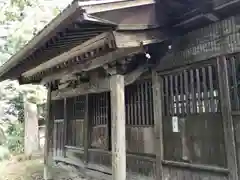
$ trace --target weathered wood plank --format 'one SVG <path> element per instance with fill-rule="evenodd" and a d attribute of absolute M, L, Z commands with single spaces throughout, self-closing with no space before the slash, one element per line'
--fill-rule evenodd
<path fill-rule="evenodd" d="M 56 73 L 51 74 L 47 76 L 42 79 L 42 83 L 46 83 L 50 81 L 56 80 L 66 76 L 70 76 L 73 74 L 78 73 L 84 71 L 88 71 L 99 67 L 104 65 L 108 63 L 110 63 L 127 56 L 130 56 L 137 53 L 143 52 L 143 48 L 141 47 L 137 47 L 133 48 L 128 48 L 118 49 L 101 56 L 93 58 L 93 59 L 88 61 L 88 60 L 82 64 L 76 64 L 73 66 L 71 66 L 66 69 L 60 71 Z"/>
<path fill-rule="evenodd" d="M 113 180 L 126 180 L 126 147 L 125 126 L 125 97 L 124 80 L 124 76 L 120 75 L 115 75 L 110 78 L 111 100 L 111 113 L 112 123 L 111 127 L 112 139 L 112 170 Z"/>
<path fill-rule="evenodd" d="M 237 168 L 238 166 L 237 162 L 236 147 L 235 142 L 234 127 L 231 112 L 231 103 L 229 85 L 228 72 L 227 61 L 225 56 L 220 56 L 222 57 L 217 58 L 217 66 L 218 78 L 220 90 L 221 106 L 221 110 L 223 119 L 223 123 L 225 142 L 225 147 L 227 158 L 227 164 L 230 171 L 229 179 L 232 180 L 238 180 L 238 172 Z"/>
<path fill-rule="evenodd" d="M 181 165 L 177 163 L 176 164 L 171 162 L 163 162 L 164 166 L 164 180 L 208 180 L 228 180 L 228 171 L 224 169 L 216 169 L 212 168 L 206 169 L 206 167 L 191 167 L 186 164 L 186 166 L 182 164 Z"/>
<path fill-rule="evenodd" d="M 66 151 L 65 147 L 67 144 L 67 138 L 68 140 L 67 133 L 68 120 L 67 116 L 68 118 L 67 113 L 67 98 L 64 98 L 64 143 L 63 141 L 64 150 L 63 148 L 64 158 L 66 155 Z"/>
<path fill-rule="evenodd" d="M 86 164 L 88 160 L 88 156 L 89 140 L 89 112 L 88 108 L 89 110 L 89 104 L 88 106 L 89 97 L 87 93 L 85 101 L 85 106 L 84 111 L 85 109 L 84 125 L 84 157 L 85 155 L 84 160 Z"/>
<path fill-rule="evenodd" d="M 45 135 L 45 140 L 44 157 L 44 179 L 47 180 L 52 179 L 51 169 L 51 165 L 53 160 L 52 157 L 53 159 L 53 134 L 54 122 L 52 118 L 51 120 L 52 115 L 51 98 L 52 84 L 49 84 L 48 87 L 47 104 L 46 124 Z"/>
<path fill-rule="evenodd" d="M 81 95 L 91 93 L 96 93 L 105 92 L 110 90 L 110 79 L 108 78 L 104 78 L 106 79 L 101 79 L 94 81 L 96 82 L 89 83 L 85 83 L 74 89 L 73 88 L 69 88 L 58 90 L 52 92 L 52 99 L 61 99 L 65 97 L 68 97 Z M 140 68 L 124 76 L 125 80 L 124 82 L 125 86 L 130 84 L 132 83 L 145 72 L 149 69 L 145 67 L 140 67 Z"/>
<path fill-rule="evenodd" d="M 155 139 L 155 143 L 156 163 L 156 167 L 157 179 L 162 180 L 163 176 L 162 159 L 163 161 L 163 130 L 162 126 L 163 106 L 163 95 L 162 97 L 163 89 L 163 81 L 162 77 L 159 76 L 156 71 L 153 71 L 152 74 L 152 88 L 153 94 L 154 118 Z"/>
<path fill-rule="evenodd" d="M 163 165 L 166 165 L 174 167 L 182 168 L 190 170 L 202 170 L 211 172 L 216 173 L 223 173 L 227 174 L 229 173 L 229 169 L 223 168 L 218 167 L 214 166 L 205 165 L 193 164 L 181 162 L 172 161 L 164 160 L 162 162 Z"/>
<path fill-rule="evenodd" d="M 79 6 L 80 6 L 84 9 L 85 9 L 88 14 L 93 14 L 103 12 L 116 10 L 120 10 L 126 8 L 132 8 L 141 6 L 146 5 L 154 5 L 155 3 L 155 1 L 153 0 L 137 0 L 133 2 L 131 2 L 123 0 L 118 0 L 114 1 L 107 1 L 104 3 L 96 1 L 89 2 L 83 1 L 79 1 Z"/>
<path fill-rule="evenodd" d="M 167 39 L 167 37 L 158 29 L 154 29 L 152 30 L 129 31 L 123 32 L 118 32 L 114 31 L 113 33 L 115 38 L 115 41 L 117 48 L 125 48 L 136 47 L 153 43 L 158 43 L 163 41 Z"/>

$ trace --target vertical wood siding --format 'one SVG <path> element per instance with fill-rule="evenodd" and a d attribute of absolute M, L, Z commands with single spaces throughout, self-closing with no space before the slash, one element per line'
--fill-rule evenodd
<path fill-rule="evenodd" d="M 110 132 L 109 124 L 110 116 L 110 93 L 108 92 L 103 92 L 105 93 L 93 94 L 89 95 L 89 104 L 90 110 L 89 108 L 90 113 L 89 116 L 91 127 L 91 147 L 94 148 L 98 148 L 102 149 L 109 150 L 110 146 L 109 140 Z"/>
<path fill-rule="evenodd" d="M 224 135 L 222 122 L 223 120 L 221 115 L 219 90 L 215 65 L 207 64 L 199 64 L 199 66 L 195 66 L 182 70 L 173 71 L 167 74 L 163 75 L 164 85 L 163 93 L 164 97 L 163 137 L 164 139 L 164 158 L 168 160 L 198 164 L 210 165 L 224 167 L 226 166 L 225 150 L 224 145 Z M 173 122 L 175 118 L 176 123 Z"/>
<path fill-rule="evenodd" d="M 64 120 L 63 122 L 64 116 L 63 105 L 64 101 L 62 100 L 55 100 L 57 101 L 52 101 L 52 120 L 54 121 L 53 138 L 53 149 L 54 147 L 53 155 L 56 156 L 61 156 L 63 155 L 64 143 L 63 145 L 64 139 Z"/>
<path fill-rule="evenodd" d="M 67 128 L 67 137 L 68 137 L 67 141 L 67 145 L 77 147 L 83 147 L 84 143 L 84 115 L 85 105 L 85 96 L 75 96 L 77 97 L 69 98 L 67 100 L 67 123 L 68 121 Z"/>
<path fill-rule="evenodd" d="M 179 168 L 171 166 L 165 165 L 164 168 L 164 176 L 163 180 L 228 180 L 228 175 L 225 173 L 216 173 L 209 171 L 205 171 L 198 169 L 193 170 L 189 169 Z"/>
<path fill-rule="evenodd" d="M 153 124 L 154 126 L 153 111 L 153 103 L 152 88 L 152 84 L 151 80 L 142 80 L 126 87 L 125 90 L 126 115 L 126 138 L 127 148 L 126 146 L 128 152 L 137 153 L 154 154 L 154 131 Z"/>

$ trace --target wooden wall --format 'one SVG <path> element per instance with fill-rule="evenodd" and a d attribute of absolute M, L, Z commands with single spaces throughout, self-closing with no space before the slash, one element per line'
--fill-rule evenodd
<path fill-rule="evenodd" d="M 168 165 L 164 165 L 163 180 L 202 180 L 227 180 L 228 178 L 228 173 L 226 172 L 218 172 L 202 170 L 199 168 L 193 169 L 189 168 L 185 168 Z"/>
<path fill-rule="evenodd" d="M 181 67 L 198 62 L 206 60 L 222 55 L 238 52 L 240 51 L 240 42 L 239 23 L 240 23 L 239 19 L 240 15 L 237 15 L 209 25 L 205 27 L 190 32 L 183 36 L 177 37 L 172 41 L 171 48 L 167 54 L 160 60 L 159 69 L 161 71 L 168 69 L 176 68 Z"/>
<path fill-rule="evenodd" d="M 52 101 L 52 118 L 54 121 L 53 139 L 53 149 L 54 147 L 53 155 L 56 156 L 61 156 L 63 155 L 64 145 L 64 116 L 63 105 L 64 101 L 62 100 L 55 100 L 57 101 Z"/>
<path fill-rule="evenodd" d="M 127 152 L 134 153 L 139 154 L 137 153 L 148 154 L 154 154 L 154 131 L 153 108 L 152 85 L 151 80 L 146 80 L 144 81 L 138 81 L 135 83 L 126 87 L 125 90 L 126 115 L 126 144 Z"/>
<path fill-rule="evenodd" d="M 109 124 L 110 120 L 110 93 L 108 92 L 103 92 L 105 93 L 93 94 L 89 95 L 89 111 L 90 131 L 90 147 L 104 150 L 108 151 L 109 150 L 111 146 L 109 137 L 110 135 L 110 128 Z"/>
<path fill-rule="evenodd" d="M 237 159 L 239 165 L 240 163 L 240 88 L 239 84 L 240 72 L 240 54 L 233 54 L 235 55 L 230 55 L 226 58 L 228 58 L 228 69 L 229 81 L 229 85 L 231 104 L 232 116 L 234 125 L 234 129 L 236 145 Z M 240 174 L 240 167 L 238 164 L 238 171 Z"/>
<path fill-rule="evenodd" d="M 183 68 L 159 73 L 163 80 L 163 131 L 164 158 L 161 162 L 163 169 L 162 173 L 164 180 L 176 180 L 193 179 L 204 180 L 229 179 L 229 172 L 227 160 L 222 111 L 221 110 L 221 97 L 219 91 L 218 76 L 216 66 L 216 61 L 209 60 L 208 62 L 196 63 L 190 66 Z M 159 145 L 155 141 L 156 136 L 154 130 L 153 105 L 153 100 L 152 87 L 152 81 L 148 79 L 139 81 L 126 87 L 125 95 L 126 109 L 126 125 L 127 163 L 128 179 L 144 177 L 146 179 L 158 179 L 157 175 L 156 154 L 155 147 Z M 111 130 L 110 95 L 108 91 L 100 94 L 93 94 L 89 95 L 89 122 L 90 126 L 89 133 L 88 168 L 107 173 L 111 173 Z M 68 119 L 68 130 L 72 135 L 68 134 L 68 145 L 66 148 L 66 156 L 72 159 L 84 159 L 83 139 L 84 105 L 83 97 L 79 97 L 69 101 Z M 64 144 L 56 144 L 64 137 L 62 120 L 60 120 L 62 115 L 57 116 L 59 117 L 54 116 L 55 122 L 55 151 L 60 154 Z M 233 112 L 238 113 L 238 89 L 236 85 L 237 81 L 236 68 L 235 76 L 229 75 L 230 84 L 233 86 L 230 92 L 232 101 Z M 233 116 L 235 127 L 236 147 L 239 158 L 240 141 L 238 139 L 240 122 L 238 117 L 240 113 Z M 233 65 L 229 62 L 230 73 L 234 73 Z M 70 109 L 75 109 L 73 113 Z"/>
<path fill-rule="evenodd" d="M 230 179 L 227 160 L 225 132 L 223 114 L 222 116 L 220 90 L 218 77 L 218 73 L 216 63 L 217 59 L 206 62 L 196 63 L 186 67 L 178 68 L 160 73 L 162 79 L 163 97 L 163 158 L 162 162 L 163 168 L 163 180 L 174 179 L 178 180 L 191 179 L 199 179 L 203 180 Z"/>

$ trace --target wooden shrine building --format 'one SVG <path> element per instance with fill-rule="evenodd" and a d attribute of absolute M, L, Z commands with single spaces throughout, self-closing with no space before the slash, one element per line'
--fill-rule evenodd
<path fill-rule="evenodd" d="M 238 12 L 240 5 L 240 0 L 122 0 L 100 0 L 98 1 L 75 1 L 63 11 L 40 32 L 23 48 L 0 68 L 0 80 L 11 79 L 17 79 L 22 84 L 32 83 L 46 85 L 48 89 L 47 115 L 45 153 L 45 179 L 51 179 L 51 166 L 55 163 L 63 163 L 76 167 L 83 172 L 100 179 L 124 180 L 128 179 L 165 180 L 240 180 L 240 90 L 239 86 L 240 74 L 240 16 Z"/>

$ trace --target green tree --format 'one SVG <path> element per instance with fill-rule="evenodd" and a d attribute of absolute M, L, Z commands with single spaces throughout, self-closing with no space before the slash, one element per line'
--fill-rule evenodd
<path fill-rule="evenodd" d="M 59 8 L 55 7 L 55 5 L 51 6 L 44 1 L 46 0 L 5 0 L 3 6 L 0 5 L 0 28 L 3 27 L 7 29 L 7 36 L 0 36 L 1 43 L 0 48 L 0 65 L 5 62 L 13 55 L 18 51 L 40 30 L 55 16 L 59 13 Z M 23 144 L 23 139 L 24 135 L 23 132 L 24 110 L 24 102 L 25 98 L 30 101 L 39 104 L 43 104 L 45 100 L 46 96 L 46 92 L 44 87 L 40 86 L 27 85 L 21 86 L 15 81 L 5 81 L 0 83 L 0 107 L 1 105 L 0 114 L 0 128 L 1 128 L 0 132 L 5 132 L 6 136 L 6 144 L 11 151 L 15 152 L 22 152 Z M 3 138 L 0 137 L 0 143 Z"/>

